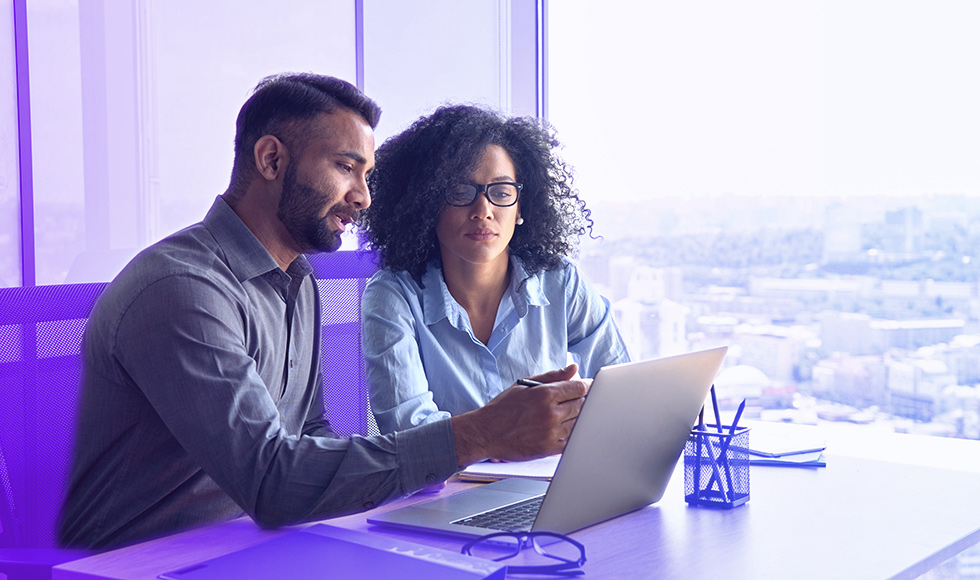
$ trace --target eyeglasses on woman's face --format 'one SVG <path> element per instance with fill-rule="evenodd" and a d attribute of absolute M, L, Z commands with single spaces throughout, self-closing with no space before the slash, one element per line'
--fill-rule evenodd
<path fill-rule="evenodd" d="M 475 203 L 480 193 L 484 194 L 492 205 L 500 207 L 509 207 L 517 203 L 523 184 L 514 182 L 494 182 L 486 184 L 467 183 L 454 185 L 447 193 L 446 200 L 449 205 L 460 207 L 468 206 Z"/>

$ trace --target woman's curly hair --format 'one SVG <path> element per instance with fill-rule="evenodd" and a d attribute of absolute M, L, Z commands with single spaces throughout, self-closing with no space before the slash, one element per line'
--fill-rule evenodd
<path fill-rule="evenodd" d="M 429 261 L 439 256 L 436 225 L 445 206 L 445 193 L 451 186 L 468 180 L 489 145 L 497 145 L 506 150 L 515 166 L 517 181 L 524 184 L 518 203 L 525 225 L 516 228 L 509 246 L 510 252 L 521 259 L 528 273 L 558 268 L 563 257 L 575 254 L 579 237 L 592 229 L 591 214 L 573 187 L 571 170 L 556 154 L 560 146 L 550 125 L 532 117 L 507 118 L 496 112 L 476 106 L 458 105 L 442 107 L 416 121 L 405 131 L 386 140 L 376 153 L 376 167 L 368 179 L 373 201 L 359 221 L 367 246 L 379 251 L 383 267 L 397 271 L 406 270 L 419 283 Z"/>

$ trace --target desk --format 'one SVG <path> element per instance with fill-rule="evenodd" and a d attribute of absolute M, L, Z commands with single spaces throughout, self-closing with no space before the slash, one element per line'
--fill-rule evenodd
<path fill-rule="evenodd" d="M 683 471 L 676 472 L 663 499 L 656 504 L 572 534 L 587 547 L 586 578 L 738 579 L 763 578 L 824 579 L 828 578 L 909 579 L 918 576 L 980 540 L 980 443 L 845 429 L 826 431 L 828 467 L 816 469 L 753 467 L 751 473 L 751 501 L 743 507 L 725 511 L 688 507 L 683 498 Z M 56 567 L 52 580 L 152 580 L 161 573 L 267 540 L 285 532 L 259 530 L 250 520 L 240 519 L 139 544 Z M 394 531 L 365 524 L 365 513 L 326 521 L 333 525 L 377 533 L 456 551 L 463 541 L 432 535 Z M 385 510 L 432 497 L 417 495 L 377 509 Z M 444 493 L 456 492 L 472 484 L 451 481 Z M 756 429 L 798 427 L 753 425 Z"/>

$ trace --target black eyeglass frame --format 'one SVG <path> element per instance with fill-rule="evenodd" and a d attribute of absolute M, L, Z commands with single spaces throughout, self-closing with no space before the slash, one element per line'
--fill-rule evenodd
<path fill-rule="evenodd" d="M 505 181 L 499 181 L 486 184 L 467 183 L 458 185 L 466 185 L 474 188 L 475 192 L 472 199 L 468 203 L 462 204 L 453 203 L 450 199 L 451 193 L 446 193 L 446 203 L 454 207 L 467 207 L 476 203 L 481 193 L 485 196 L 491 204 L 497 207 L 511 207 L 517 203 L 522 192 L 523 184 L 521 183 Z M 502 205 L 495 202 L 489 194 L 489 188 L 496 185 L 510 185 L 516 187 L 517 193 L 513 202 L 506 205 Z"/>
<path fill-rule="evenodd" d="M 482 542 L 499 538 L 513 538 L 517 540 L 513 552 L 491 560 L 499 562 L 517 556 L 524 548 L 531 547 L 540 555 L 560 561 L 562 563 L 550 565 L 526 566 L 507 565 L 508 573 L 523 574 L 556 574 L 568 576 L 579 575 L 585 573 L 580 568 L 585 564 L 586 560 L 585 548 L 583 544 L 567 536 L 551 532 L 539 531 L 541 532 L 498 532 L 479 537 L 470 541 L 462 547 L 461 554 L 471 555 L 472 548 Z M 532 540 L 538 537 L 548 537 L 567 542 L 579 550 L 580 556 L 576 561 L 545 552 Z"/>

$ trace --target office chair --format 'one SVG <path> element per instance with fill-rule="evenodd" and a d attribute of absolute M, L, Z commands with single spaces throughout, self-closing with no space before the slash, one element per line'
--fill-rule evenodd
<path fill-rule="evenodd" d="M 88 555 L 92 552 L 55 549 L 57 517 L 66 487 L 72 449 L 75 410 L 80 387 L 81 341 L 89 313 L 106 283 L 6 288 L 0 289 L 0 402 L 0 503 L 0 574 L 6 574 L 9 580 L 50 579 L 52 566 Z"/>
<path fill-rule="evenodd" d="M 318 282 L 321 305 L 321 371 L 324 385 L 323 396 L 327 416 L 334 431 L 339 435 L 378 435 L 379 431 L 371 408 L 361 347 L 360 302 L 367 280 L 379 269 L 375 253 L 360 251 L 342 251 L 308 256 Z"/>
<path fill-rule="evenodd" d="M 89 313 L 107 283 L 90 283 L 0 289 L 0 401 L 4 402 L 0 409 L 0 574 L 6 574 L 9 580 L 50 579 L 52 566 L 91 554 L 85 551 L 56 549 L 56 524 L 69 472 L 81 369 L 81 342 Z M 340 252 L 311 256 L 321 300 L 323 397 L 329 421 L 336 432 L 345 436 L 378 434 L 378 429 L 370 406 L 360 342 L 360 298 L 367 280 L 378 268 L 373 254 L 362 252 Z"/>

